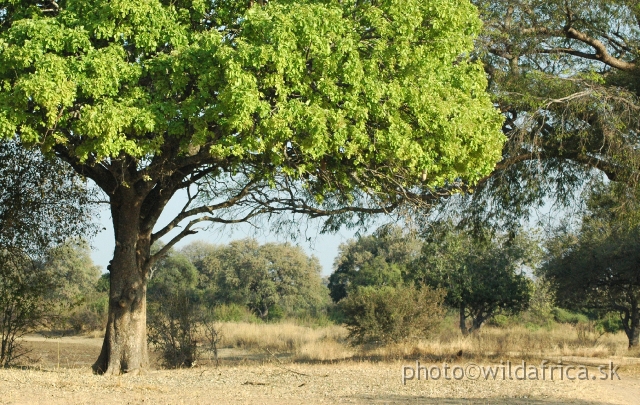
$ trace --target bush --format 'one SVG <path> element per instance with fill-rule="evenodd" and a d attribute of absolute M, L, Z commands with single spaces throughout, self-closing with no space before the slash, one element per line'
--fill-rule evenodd
<path fill-rule="evenodd" d="M 107 322 L 108 310 L 108 295 L 104 293 L 93 293 L 86 297 L 83 302 L 78 307 L 74 308 L 68 316 L 67 322 L 73 329 L 76 333 L 89 332 L 104 329 Z"/>
<path fill-rule="evenodd" d="M 596 328 L 599 332 L 603 333 L 607 333 L 614 334 L 620 331 L 624 330 L 623 323 L 618 314 L 614 313 L 607 313 L 596 322 Z"/>
<path fill-rule="evenodd" d="M 197 325 L 202 321 L 203 315 L 197 297 L 190 290 L 181 290 L 164 295 L 162 300 L 153 300 L 148 307 L 148 341 L 153 344 L 154 350 L 160 352 L 165 366 L 170 368 L 191 367 L 195 365 L 197 360 L 198 350 Z"/>
<path fill-rule="evenodd" d="M 36 327 L 42 325 L 52 305 L 43 298 L 47 291 L 53 290 L 57 287 L 48 275 L 40 269 L 27 257 L 23 255 L 0 250 L 0 367 L 7 367 L 28 352 L 20 347 L 20 337 L 29 332 Z"/>
<path fill-rule="evenodd" d="M 220 322 L 249 322 L 253 323 L 260 322 L 256 315 L 252 313 L 249 309 L 241 305 L 235 304 L 222 304 L 214 308 L 212 312 L 213 319 Z"/>
<path fill-rule="evenodd" d="M 581 323 L 588 323 L 589 319 L 586 315 L 569 311 L 565 309 L 559 308 L 555 307 L 557 308 L 553 308 L 552 313 L 555 321 L 559 323 L 566 323 L 575 325 Z"/>
<path fill-rule="evenodd" d="M 492 326 L 503 328 L 509 325 L 509 317 L 506 317 L 508 316 L 501 314 L 499 314 L 494 316 L 490 319 L 488 323 Z"/>
<path fill-rule="evenodd" d="M 275 305 L 270 306 L 266 318 L 267 321 L 278 321 L 284 318 L 285 314 L 285 313 L 282 307 L 277 304 L 273 304 Z"/>
<path fill-rule="evenodd" d="M 345 317 L 345 323 L 349 331 L 349 337 L 355 344 L 372 343 L 384 343 L 396 342 L 411 338 L 423 338 L 427 336 L 440 324 L 444 314 L 442 304 L 445 294 L 444 290 L 435 290 L 425 287 L 419 290 L 412 286 L 386 287 L 377 287 L 367 286 L 359 287 L 340 302 L 340 306 Z"/>

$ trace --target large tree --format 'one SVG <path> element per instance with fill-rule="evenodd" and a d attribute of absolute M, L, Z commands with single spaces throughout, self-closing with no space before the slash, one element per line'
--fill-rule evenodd
<path fill-rule="evenodd" d="M 70 163 L 77 172 L 93 180 L 109 198 L 116 243 L 111 265 L 109 317 L 103 347 L 93 369 L 105 373 L 136 372 L 147 365 L 146 298 L 147 276 L 156 261 L 201 221 L 241 222 L 265 212 L 290 211 L 317 215 L 337 214 L 337 225 L 350 212 L 386 212 L 408 198 L 427 196 L 446 183 L 473 182 L 489 173 L 498 159 L 504 138 L 499 129 L 502 121 L 485 92 L 486 81 L 480 64 L 469 61 L 473 38 L 481 26 L 473 5 L 463 0 L 386 0 L 382 1 L 294 0 L 265 1 L 143 0 L 135 2 L 116 0 L 0 0 L 0 138 L 18 137 L 27 145 L 36 146 Z M 169 199 L 182 189 L 190 195 L 187 206 L 161 229 L 154 228 Z M 182 229 L 152 256 L 150 247 L 182 223 Z"/>

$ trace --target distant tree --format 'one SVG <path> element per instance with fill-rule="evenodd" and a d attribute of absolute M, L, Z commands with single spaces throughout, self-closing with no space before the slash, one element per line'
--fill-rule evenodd
<path fill-rule="evenodd" d="M 48 251 L 42 265 L 45 271 L 52 277 L 56 278 L 60 286 L 49 298 L 59 302 L 64 301 L 71 305 L 82 299 L 83 297 L 96 291 L 97 285 L 102 273 L 100 267 L 94 264 L 90 256 L 91 252 L 89 244 L 84 240 L 73 238 L 60 245 L 53 248 Z"/>
<path fill-rule="evenodd" d="M 463 334 L 468 334 L 480 328 L 485 322 L 498 313 L 505 312 L 517 313 L 527 308 L 532 291 L 533 281 L 524 274 L 524 266 L 533 265 L 538 255 L 537 241 L 524 234 L 514 235 L 493 235 L 487 231 L 483 235 L 457 228 L 450 222 L 434 223 L 426 234 L 421 256 L 412 265 L 408 278 L 417 284 L 444 289 L 447 293 L 445 302 L 459 311 L 459 325 Z"/>
<path fill-rule="evenodd" d="M 49 277 L 55 280 L 56 288 L 52 289 L 45 294 L 46 300 L 52 303 L 56 316 L 52 321 L 59 323 L 59 327 L 66 329 L 70 325 L 76 332 L 93 331 L 103 327 L 106 321 L 108 296 L 105 290 L 98 291 L 101 274 L 101 268 L 93 263 L 89 244 L 84 240 L 76 238 L 71 238 L 66 242 L 53 248 L 47 252 L 40 267 Z"/>
<path fill-rule="evenodd" d="M 0 250 L 0 367 L 6 367 L 26 353 L 20 346 L 19 341 L 20 337 L 37 327 L 42 326 L 46 316 L 53 303 L 44 299 L 45 295 L 56 287 L 55 280 L 39 269 L 31 258 L 27 256 Z"/>
<path fill-rule="evenodd" d="M 339 253 L 334 264 L 335 269 L 329 278 L 328 286 L 332 300 L 337 303 L 359 286 L 395 287 L 401 285 L 408 265 L 419 256 L 422 243 L 414 234 L 404 231 L 399 226 L 383 226 L 371 235 L 359 237 L 348 241 L 339 247 Z"/>
<path fill-rule="evenodd" d="M 277 308 L 291 314 L 300 311 L 317 311 L 326 303 L 324 290 L 320 275 L 321 267 L 317 258 L 307 256 L 302 249 L 289 244 L 268 243 L 261 245 L 256 240 L 246 239 L 232 242 L 227 246 L 212 247 L 209 252 L 202 260 L 203 271 L 209 283 L 215 285 L 214 297 L 217 302 L 228 304 L 234 303 L 248 307 L 263 319 L 268 319 L 271 309 Z"/>
<path fill-rule="evenodd" d="M 174 251 L 169 251 L 155 266 L 148 287 L 148 297 L 149 301 L 148 310 L 148 338 L 154 349 L 161 353 L 164 365 L 172 368 L 195 365 L 198 357 L 198 346 L 199 340 L 198 329 L 206 320 L 207 314 L 211 308 L 207 308 L 203 300 L 203 293 L 197 288 L 198 282 L 198 273 L 196 268 L 186 256 Z"/>
<path fill-rule="evenodd" d="M 587 204 L 587 211 L 578 230 L 564 227 L 557 230 L 556 234 L 547 244 L 547 255 L 540 272 L 552 283 L 560 306 L 574 310 L 589 309 L 602 313 L 615 312 L 619 314 L 631 348 L 639 346 L 640 332 L 640 281 L 638 263 L 640 263 L 640 227 L 637 222 L 638 206 L 629 207 L 629 201 L 637 201 L 637 197 L 632 199 L 615 192 L 618 187 L 611 185 L 595 190 L 591 195 Z M 633 215 L 627 215 L 629 210 L 635 212 L 635 220 L 630 220 Z"/>

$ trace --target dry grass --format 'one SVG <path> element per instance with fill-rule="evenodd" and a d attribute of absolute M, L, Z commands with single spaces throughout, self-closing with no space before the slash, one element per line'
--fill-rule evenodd
<path fill-rule="evenodd" d="M 353 347 L 347 342 L 347 330 L 340 326 L 319 327 L 315 328 L 285 322 L 274 324 L 239 323 L 223 323 L 219 325 L 223 337 L 220 347 L 242 349 L 250 352 L 276 353 L 288 356 L 293 362 L 329 362 L 347 360 L 360 360 L 393 361 L 410 358 L 430 359 L 439 361 L 458 357 L 461 350 L 463 358 L 476 360 L 485 359 L 491 360 L 505 358 L 531 359 L 548 357 L 588 357 L 599 358 L 627 356 L 638 356 L 638 352 L 630 352 L 627 348 L 627 339 L 623 333 L 602 336 L 586 333 L 571 325 L 557 325 L 549 329 L 543 328 L 533 331 L 521 326 L 514 326 L 503 328 L 485 327 L 473 335 L 465 337 L 456 329 L 446 324 L 438 334 L 429 339 L 379 346 Z"/>

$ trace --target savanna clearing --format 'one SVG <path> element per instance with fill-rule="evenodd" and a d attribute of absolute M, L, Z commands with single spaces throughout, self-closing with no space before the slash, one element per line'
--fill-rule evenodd
<path fill-rule="evenodd" d="M 267 404 L 320 403 L 527 404 L 571 403 L 576 404 L 634 404 L 640 397 L 640 362 L 635 352 L 629 352 L 624 334 L 598 336 L 592 332 L 567 325 L 532 331 L 522 327 L 494 328 L 490 326 L 465 339 L 453 328 L 445 328 L 429 340 L 375 347 L 354 348 L 345 342 L 346 330 L 338 326 L 312 327 L 283 322 L 274 324 L 224 323 L 219 325 L 222 335 L 217 368 L 212 353 L 203 352 L 197 365 L 189 369 L 167 370 L 159 367 L 138 376 L 105 377 L 93 375 L 90 368 L 103 340 L 98 335 L 74 336 L 55 338 L 34 334 L 23 338 L 23 346 L 31 352 L 22 359 L 23 367 L 0 369 L 1 404 L 136 403 L 172 404 L 245 403 Z M 566 364 L 587 365 L 595 372 L 595 366 L 613 361 L 619 368 L 621 380 L 591 381 L 548 381 L 482 380 L 412 380 L 403 385 L 401 379 L 403 365 L 412 365 L 417 359 L 424 365 L 464 365 L 470 362 L 489 366 L 507 360 L 517 363 L 539 364 L 542 359 Z"/>

